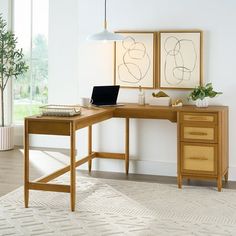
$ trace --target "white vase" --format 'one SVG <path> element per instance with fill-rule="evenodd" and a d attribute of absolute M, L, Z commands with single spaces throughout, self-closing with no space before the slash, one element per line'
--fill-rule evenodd
<path fill-rule="evenodd" d="M 4 151 L 13 149 L 14 147 L 14 127 L 12 126 L 8 126 L 4 127 L 0 127 L 0 151 Z"/>
<path fill-rule="evenodd" d="M 195 102 L 196 106 L 199 107 L 208 107 L 209 103 L 208 101 L 208 97 L 205 97 L 205 98 L 201 100 L 202 99 L 197 99 Z"/>

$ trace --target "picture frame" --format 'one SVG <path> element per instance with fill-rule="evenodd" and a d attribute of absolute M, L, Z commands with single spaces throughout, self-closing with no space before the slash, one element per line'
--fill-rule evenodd
<path fill-rule="evenodd" d="M 200 30 L 177 30 L 172 31 L 168 30 L 169 31 L 159 31 L 158 36 L 158 52 L 159 64 L 158 71 L 159 69 L 158 83 L 157 87 L 161 89 L 192 89 L 198 86 L 203 84 L 202 64 L 203 32 Z"/>
<path fill-rule="evenodd" d="M 156 42 L 157 34 L 154 32 L 132 31 L 120 31 L 116 32 L 126 37 L 123 41 L 114 43 L 114 84 L 119 85 L 124 88 L 137 88 L 140 86 L 146 89 L 154 89 L 156 86 L 156 50 L 157 46 Z"/>

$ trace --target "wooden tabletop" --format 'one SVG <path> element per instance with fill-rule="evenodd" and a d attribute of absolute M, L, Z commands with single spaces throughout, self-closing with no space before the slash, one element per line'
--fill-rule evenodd
<path fill-rule="evenodd" d="M 102 107 L 82 108 L 81 115 L 77 115 L 72 117 L 46 116 L 37 115 L 24 118 L 29 121 L 46 122 L 74 122 L 78 125 L 79 124 L 87 124 L 89 120 L 97 121 L 96 124 L 99 120 L 103 120 L 114 117 L 127 118 L 136 118 L 159 119 L 166 119 L 176 123 L 177 117 L 177 112 L 201 112 L 205 113 L 210 112 L 218 112 L 223 110 L 227 110 L 229 108 L 226 106 L 211 106 L 204 108 L 199 108 L 193 105 L 185 105 L 181 107 L 164 106 L 160 106 L 140 105 L 132 103 L 128 103 L 123 106 L 111 107 Z"/>

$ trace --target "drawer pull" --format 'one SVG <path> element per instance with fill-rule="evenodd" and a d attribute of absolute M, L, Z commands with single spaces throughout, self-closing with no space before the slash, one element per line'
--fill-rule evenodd
<path fill-rule="evenodd" d="M 198 160 L 205 161 L 209 159 L 205 157 L 190 157 L 187 159 L 194 160 Z"/>
<path fill-rule="evenodd" d="M 201 116 L 203 117 L 199 116 L 189 116 L 188 119 L 193 120 L 199 120 L 206 121 L 207 119 L 207 117 Z"/>
<path fill-rule="evenodd" d="M 204 132 L 189 132 L 190 135 L 194 135 L 207 136 L 208 134 Z"/>

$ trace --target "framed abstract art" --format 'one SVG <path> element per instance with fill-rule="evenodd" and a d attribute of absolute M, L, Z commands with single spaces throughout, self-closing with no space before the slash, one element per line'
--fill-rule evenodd
<path fill-rule="evenodd" d="M 160 31 L 158 43 L 159 43 L 159 70 L 158 87 L 162 89 L 191 89 L 197 86 L 202 84 L 202 31 Z"/>
<path fill-rule="evenodd" d="M 156 58 L 156 33 L 152 32 L 118 32 L 126 37 L 123 41 L 115 42 L 114 48 L 115 52 L 114 75 L 114 81 L 115 85 L 119 85 L 122 87 L 133 88 L 137 88 L 141 86 L 144 88 L 155 88 Z"/>

